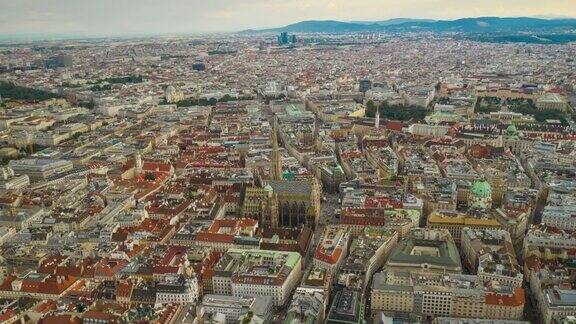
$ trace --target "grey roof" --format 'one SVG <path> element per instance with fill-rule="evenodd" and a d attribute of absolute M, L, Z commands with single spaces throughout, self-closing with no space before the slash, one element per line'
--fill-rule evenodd
<path fill-rule="evenodd" d="M 558 289 L 547 289 L 545 292 L 545 299 L 549 305 L 554 306 L 563 306 L 576 307 L 576 290 Z"/>
<path fill-rule="evenodd" d="M 312 190 L 312 186 L 310 182 L 306 181 L 297 181 L 275 180 L 269 180 L 268 183 L 273 189 L 274 192 L 280 195 L 284 194 L 289 195 L 294 194 L 310 196 Z"/>
<path fill-rule="evenodd" d="M 257 315 L 261 317 L 267 317 L 269 312 L 272 307 L 273 303 L 273 301 L 272 297 L 268 296 L 256 296 L 251 310 Z"/>
<path fill-rule="evenodd" d="M 461 267 L 461 262 L 457 248 L 454 243 L 450 241 L 419 239 L 408 237 L 399 242 L 398 244 L 392 251 L 388 261 L 390 263 L 396 263 L 419 264 L 425 263 L 436 266 L 457 267 Z M 440 255 L 436 256 L 428 255 L 412 255 L 411 252 L 415 246 L 433 246 L 438 248 Z"/>

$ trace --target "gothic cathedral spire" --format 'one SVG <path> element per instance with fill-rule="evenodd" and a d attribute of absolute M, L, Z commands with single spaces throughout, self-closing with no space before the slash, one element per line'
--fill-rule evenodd
<path fill-rule="evenodd" d="M 277 129 L 276 122 L 274 122 L 273 128 L 271 132 L 271 139 L 273 151 L 272 152 L 270 176 L 272 180 L 282 180 L 282 166 L 277 136 Z"/>
<path fill-rule="evenodd" d="M 380 116 L 379 107 L 377 107 L 375 115 L 375 128 L 378 129 L 379 129 L 380 125 Z"/>

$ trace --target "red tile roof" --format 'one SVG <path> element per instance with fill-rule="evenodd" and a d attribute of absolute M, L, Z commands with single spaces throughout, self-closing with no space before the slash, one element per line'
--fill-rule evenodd
<path fill-rule="evenodd" d="M 340 259 L 342 255 L 343 250 L 339 247 L 337 247 L 331 252 L 333 253 L 329 254 L 325 253 L 324 249 L 320 247 L 318 247 L 315 253 L 314 258 L 329 264 L 333 265 L 337 263 Z"/>
<path fill-rule="evenodd" d="M 39 281 L 35 280 L 29 280 L 25 278 L 22 281 L 21 291 L 31 293 L 41 293 L 46 294 L 59 295 L 76 283 L 78 278 L 70 276 L 59 276 L 51 275 Z M 12 291 L 11 286 L 8 291 Z"/>
<path fill-rule="evenodd" d="M 41 301 L 35 308 L 35 311 L 41 313 L 47 313 L 53 310 L 57 310 L 57 306 L 55 302 L 51 300 Z"/>
<path fill-rule="evenodd" d="M 162 172 L 166 172 L 168 173 L 172 171 L 172 166 L 169 162 L 153 161 L 145 161 L 144 160 L 142 169 L 145 171 Z"/>
<path fill-rule="evenodd" d="M 244 219 L 218 219 L 213 221 L 211 225 L 207 230 L 199 232 L 196 237 L 197 241 L 209 242 L 234 243 L 235 236 L 237 236 L 240 230 L 250 227 L 258 227 L 258 221 L 253 219 Z M 220 230 L 224 228 L 230 228 L 226 233 L 220 233 Z"/>
<path fill-rule="evenodd" d="M 486 294 L 485 299 L 486 304 L 491 305 L 517 307 L 523 306 L 525 302 L 525 293 L 523 288 L 515 288 L 514 294 L 510 295 L 506 294 L 488 293 Z"/>
<path fill-rule="evenodd" d="M 40 266 L 38 267 L 37 272 L 49 274 L 55 273 L 56 270 L 60 264 L 68 258 L 69 257 L 65 256 L 57 254 L 58 255 L 53 255 L 46 258 L 40 262 Z"/>
<path fill-rule="evenodd" d="M 63 324 L 67 323 L 76 324 L 81 324 L 83 321 L 79 318 L 72 315 L 50 315 L 43 318 L 39 321 L 39 324 Z"/>
<path fill-rule="evenodd" d="M 116 260 L 106 259 L 102 259 L 95 265 L 94 276 L 111 278 L 128 263 L 124 260 Z"/>
<path fill-rule="evenodd" d="M 390 130 L 401 132 L 404 127 L 406 127 L 407 126 L 403 123 L 398 121 L 393 121 L 391 120 L 386 123 L 386 128 Z"/>
<path fill-rule="evenodd" d="M 131 282 L 126 281 L 122 281 L 118 283 L 116 293 L 116 298 L 125 298 L 129 299 L 132 293 L 133 286 Z"/>
<path fill-rule="evenodd" d="M 10 309 L 6 309 L 5 311 L 0 314 L 0 323 L 6 323 L 16 315 L 16 313 L 14 310 Z"/>

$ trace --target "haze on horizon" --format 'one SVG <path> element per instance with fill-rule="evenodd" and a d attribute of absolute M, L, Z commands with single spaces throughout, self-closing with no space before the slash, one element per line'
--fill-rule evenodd
<path fill-rule="evenodd" d="M 109 0 L 0 0 L 0 35 L 115 35 L 216 32 L 225 31 L 237 31 L 250 28 L 277 27 L 304 20 L 372 21 L 399 18 L 455 19 L 466 17 L 493 16 L 507 17 L 518 16 L 563 17 L 576 17 L 576 6 L 573 0 L 544 0 L 536 1 L 514 0 L 314 0 Z"/>

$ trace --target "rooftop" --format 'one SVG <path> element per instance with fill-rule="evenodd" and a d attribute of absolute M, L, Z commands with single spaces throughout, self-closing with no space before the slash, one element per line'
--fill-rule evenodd
<path fill-rule="evenodd" d="M 415 271 L 422 270 L 429 271 L 433 269 L 437 271 L 443 271 L 443 269 L 453 272 L 460 272 L 462 269 L 458 250 L 450 234 L 447 230 L 413 229 L 406 237 L 402 239 L 392 251 L 386 263 L 386 267 L 395 267 L 410 268 Z"/>

